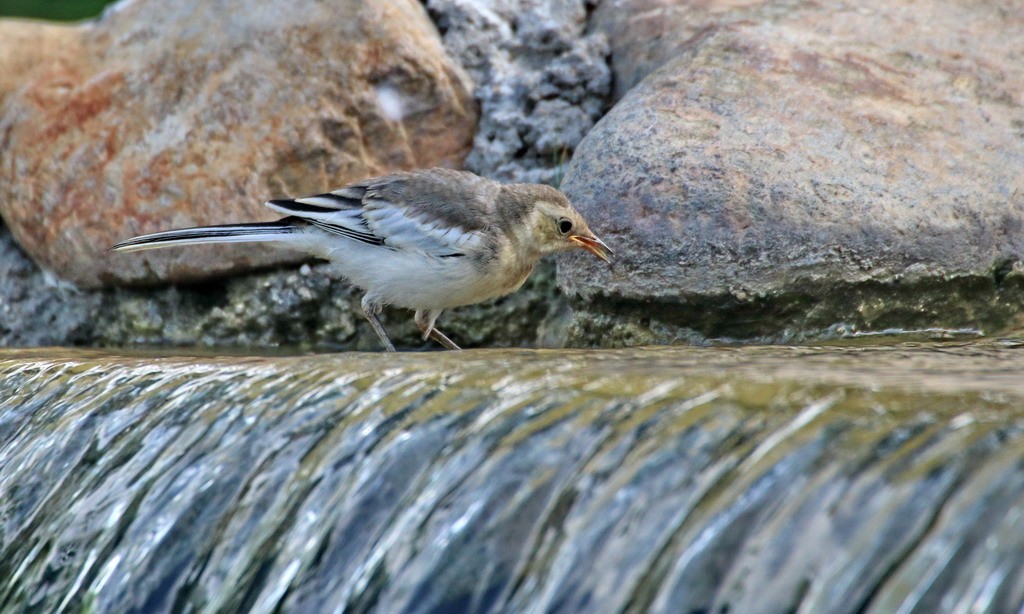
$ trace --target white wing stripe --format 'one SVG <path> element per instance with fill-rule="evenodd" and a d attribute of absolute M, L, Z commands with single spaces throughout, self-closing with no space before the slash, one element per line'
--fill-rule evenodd
<path fill-rule="evenodd" d="M 339 209 L 339 206 L 345 204 L 343 200 L 326 196 L 319 195 L 317 196 L 312 196 L 295 199 L 295 202 L 329 208 L 334 209 Z"/>

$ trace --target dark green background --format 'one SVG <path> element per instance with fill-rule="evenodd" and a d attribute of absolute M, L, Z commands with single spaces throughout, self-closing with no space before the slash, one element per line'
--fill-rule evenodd
<path fill-rule="evenodd" d="M 112 0 L 0 0 L 0 17 L 30 17 L 55 20 L 76 20 L 95 16 L 99 14 L 105 5 L 110 4 Z"/>

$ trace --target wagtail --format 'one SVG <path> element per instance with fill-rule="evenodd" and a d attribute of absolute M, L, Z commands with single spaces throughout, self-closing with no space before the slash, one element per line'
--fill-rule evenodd
<path fill-rule="evenodd" d="M 444 309 L 477 303 L 514 292 L 523 284 L 539 260 L 546 255 L 581 247 L 608 263 L 611 250 L 591 230 L 563 194 L 550 186 L 535 184 L 503 184 L 463 171 L 436 168 L 392 174 L 360 181 L 330 192 L 304 198 L 271 200 L 265 205 L 287 216 L 275 222 L 208 226 L 146 234 L 115 244 L 110 251 L 127 252 L 171 246 L 210 243 L 265 242 L 307 252 L 331 262 L 345 278 L 365 292 L 361 302 L 363 313 L 388 351 L 395 349 L 377 316 L 385 304 L 415 310 L 415 321 L 425 340 L 429 338 L 454 351 L 460 348 L 433 325 Z"/>

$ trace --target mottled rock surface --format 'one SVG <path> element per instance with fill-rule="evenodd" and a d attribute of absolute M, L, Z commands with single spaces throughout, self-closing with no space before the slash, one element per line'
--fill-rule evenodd
<path fill-rule="evenodd" d="M 119 289 L 105 292 L 104 307 L 92 324 L 93 341 L 103 345 L 294 347 L 305 349 L 381 351 L 380 341 L 362 316 L 359 304 L 361 294 L 327 268 L 304 266 L 296 270 L 266 272 L 196 285 L 186 285 L 151 291 Z M 542 346 L 561 347 L 564 343 L 569 314 L 564 302 L 546 300 L 555 290 L 553 265 L 534 274 L 521 292 L 488 303 L 445 311 L 437 325 L 458 344 L 470 347 Z M 423 341 L 408 310 L 387 309 L 380 319 L 397 347 L 408 349 L 440 349 L 436 343 Z"/>
<path fill-rule="evenodd" d="M 476 95 L 481 105 L 481 117 L 473 148 L 466 162 L 468 168 L 485 176 L 512 181 L 559 184 L 563 162 L 567 161 L 578 143 L 607 109 L 611 86 L 611 73 L 606 60 L 609 44 L 603 32 L 586 33 L 589 3 L 577 0 L 428 0 L 427 6 L 441 31 L 446 49 L 465 66 L 477 84 Z"/>
<path fill-rule="evenodd" d="M 1024 65 L 1017 42 L 1024 18 L 993 6 L 914 2 L 889 8 L 861 6 L 803 12 L 792 20 L 738 22 L 709 29 L 680 48 L 676 58 L 644 79 L 586 136 L 568 170 L 563 188 L 616 252 L 616 268 L 595 273 L 584 259 L 572 258 L 559 271 L 560 286 L 580 301 L 573 336 L 575 343 L 610 344 L 716 338 L 790 340 L 853 330 L 897 328 L 967 328 L 994 332 L 1018 323 L 1024 291 L 1020 263 L 1024 249 Z"/>
<path fill-rule="evenodd" d="M 80 291 L 67 282 L 62 282 L 55 276 L 38 268 L 14 242 L 7 228 L 0 226 L 0 346 L 84 345 L 95 342 L 95 322 L 104 300 L 99 292 Z"/>
<path fill-rule="evenodd" d="M 98 21 L 79 27 L 82 54 L 45 61 L 24 74 L 24 86 L 7 98 L 0 120 L 0 211 L 18 241 L 38 263 L 84 288 L 113 283 L 162 282 L 201 278 L 297 259 L 268 249 L 170 250 L 110 258 L 104 250 L 119 239 L 172 227 L 275 218 L 261 203 L 271 197 L 316 192 L 396 168 L 460 165 L 469 148 L 477 116 L 468 76 L 446 55 L 432 22 L 416 0 L 348 0 L 326 3 L 305 0 L 297 4 L 281 0 L 169 3 L 140 0 L 120 4 Z"/>

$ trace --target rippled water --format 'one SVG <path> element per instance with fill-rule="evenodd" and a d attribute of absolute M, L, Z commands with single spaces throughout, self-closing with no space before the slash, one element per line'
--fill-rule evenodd
<path fill-rule="evenodd" d="M 922 611 L 1017 611 L 1024 602 L 1024 410 L 1024 352 L 1017 342 L 808 348 L 656 348 L 612 351 L 471 351 L 455 353 L 241 357 L 132 355 L 62 349 L 0 352 L 0 608 L 4 611 L 507 611 Z"/>

